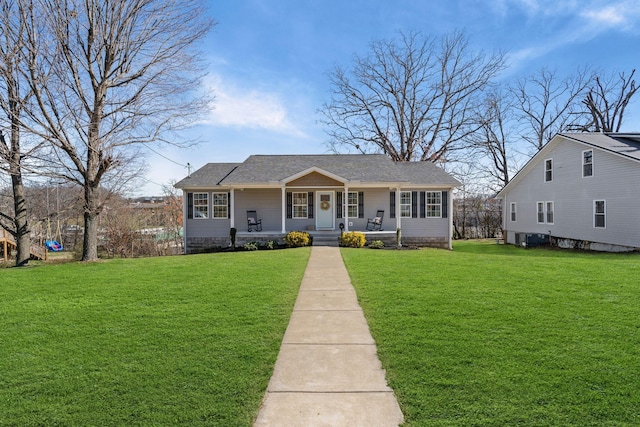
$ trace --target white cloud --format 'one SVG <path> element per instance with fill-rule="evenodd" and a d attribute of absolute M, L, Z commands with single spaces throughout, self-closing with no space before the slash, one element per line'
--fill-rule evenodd
<path fill-rule="evenodd" d="M 228 127 L 253 128 L 263 129 L 274 132 L 301 137 L 306 135 L 291 119 L 285 98 L 282 94 L 256 89 L 248 89 L 229 82 L 218 76 L 210 76 L 206 85 L 215 96 L 214 107 L 205 119 L 204 124 Z"/>

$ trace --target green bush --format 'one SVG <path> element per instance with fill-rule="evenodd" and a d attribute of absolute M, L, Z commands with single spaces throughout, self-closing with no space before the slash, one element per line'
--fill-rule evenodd
<path fill-rule="evenodd" d="M 258 244 L 255 242 L 248 242 L 243 245 L 243 248 L 248 251 L 254 251 L 258 250 Z"/>
<path fill-rule="evenodd" d="M 278 246 L 277 242 L 272 240 L 268 240 L 264 245 L 264 248 L 269 250 L 276 249 Z"/>
<path fill-rule="evenodd" d="M 380 249 L 384 248 L 384 243 L 380 240 L 376 240 L 369 243 L 368 247 L 372 249 Z"/>
<path fill-rule="evenodd" d="M 311 243 L 311 239 L 309 233 L 301 231 L 292 231 L 285 236 L 285 240 L 286 244 L 290 247 L 298 247 L 309 246 Z"/>
<path fill-rule="evenodd" d="M 365 245 L 366 241 L 364 233 L 360 232 L 348 232 L 342 234 L 341 239 L 341 246 L 348 247 L 356 248 L 360 248 Z"/>

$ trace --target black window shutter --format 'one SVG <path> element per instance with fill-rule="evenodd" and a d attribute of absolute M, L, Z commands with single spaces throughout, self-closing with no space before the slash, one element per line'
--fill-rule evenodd
<path fill-rule="evenodd" d="M 441 214 L 442 214 L 442 218 L 447 218 L 448 216 L 448 192 L 446 191 L 442 191 L 442 195 L 441 199 L 442 203 Z"/>
<path fill-rule="evenodd" d="M 426 216 L 426 196 L 425 191 L 421 191 L 420 194 L 420 218 L 425 218 Z"/>
<path fill-rule="evenodd" d="M 417 191 L 413 191 L 412 194 L 412 218 L 417 218 L 418 216 L 418 193 Z"/>
<path fill-rule="evenodd" d="M 309 220 L 314 218 L 314 192 L 308 192 L 308 212 L 307 212 Z"/>
<path fill-rule="evenodd" d="M 393 190 L 391 193 L 390 191 L 390 218 L 396 218 L 396 194 Z"/>
<path fill-rule="evenodd" d="M 192 192 L 188 192 L 187 195 L 187 218 L 189 219 L 193 219 L 193 194 Z"/>
<path fill-rule="evenodd" d="M 337 192 L 336 214 L 336 218 L 342 218 L 343 216 L 343 192 Z"/>
<path fill-rule="evenodd" d="M 358 218 L 364 218 L 364 192 L 358 192 Z"/>
<path fill-rule="evenodd" d="M 293 208 L 292 203 L 292 194 L 291 192 L 287 192 L 286 195 L 286 217 L 290 219 L 291 217 L 292 219 L 292 212 Z"/>
<path fill-rule="evenodd" d="M 227 200 L 228 218 L 231 218 L 231 194 L 229 191 L 227 194 Z"/>

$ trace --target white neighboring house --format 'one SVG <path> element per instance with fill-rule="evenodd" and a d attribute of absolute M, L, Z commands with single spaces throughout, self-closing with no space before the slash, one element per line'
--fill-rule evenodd
<path fill-rule="evenodd" d="M 534 156 L 497 195 L 503 202 L 503 236 L 506 243 L 526 246 L 548 241 L 553 245 L 565 248 L 576 248 L 603 251 L 627 251 L 640 249 L 640 133 L 564 133 L 557 135 Z"/>

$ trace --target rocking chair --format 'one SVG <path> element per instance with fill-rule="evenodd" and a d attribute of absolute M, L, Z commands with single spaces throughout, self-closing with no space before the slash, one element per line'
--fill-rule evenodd
<path fill-rule="evenodd" d="M 262 225 L 261 221 L 263 220 L 257 218 L 257 214 L 255 210 L 248 210 L 247 212 L 248 230 L 250 232 L 255 230 L 256 231 L 262 231 Z"/>
<path fill-rule="evenodd" d="M 366 230 L 371 231 L 383 231 L 383 229 L 381 228 L 384 215 L 384 210 L 377 210 L 376 216 L 373 218 L 368 218 L 367 224 L 366 226 Z"/>

